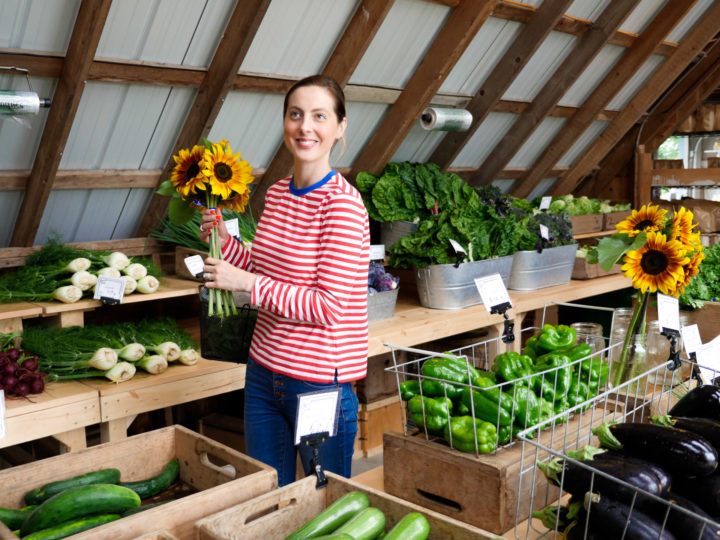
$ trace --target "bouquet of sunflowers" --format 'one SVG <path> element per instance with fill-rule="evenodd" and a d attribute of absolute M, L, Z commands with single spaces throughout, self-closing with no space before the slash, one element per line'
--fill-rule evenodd
<path fill-rule="evenodd" d="M 251 164 L 241 159 L 240 152 L 234 155 L 227 139 L 214 143 L 203 138 L 201 145 L 196 145 L 189 149 L 181 149 L 173 158 L 176 164 L 172 171 L 170 179 L 162 182 L 157 193 L 173 197 L 169 206 L 169 220 L 176 225 L 181 225 L 192 219 L 197 209 L 206 208 L 243 212 L 248 204 L 250 193 L 249 185 L 253 180 Z M 212 288 L 210 295 L 208 315 L 221 317 L 237 313 L 230 292 Z M 222 253 L 217 229 L 213 227 L 209 242 L 209 257 L 221 259 Z"/>

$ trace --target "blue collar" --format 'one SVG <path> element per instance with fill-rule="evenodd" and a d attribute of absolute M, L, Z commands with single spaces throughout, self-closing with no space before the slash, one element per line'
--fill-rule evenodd
<path fill-rule="evenodd" d="M 329 181 L 337 173 L 334 169 L 330 169 L 332 170 L 323 178 L 319 181 L 305 188 L 298 189 L 294 185 L 294 175 L 291 179 L 289 187 L 290 192 L 294 195 L 298 196 L 302 196 L 312 191 L 321 187 Z"/>

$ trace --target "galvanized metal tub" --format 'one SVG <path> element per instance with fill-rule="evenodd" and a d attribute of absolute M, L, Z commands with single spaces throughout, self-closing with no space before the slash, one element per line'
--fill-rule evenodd
<path fill-rule="evenodd" d="M 476 278 L 496 273 L 501 275 L 503 282 L 507 285 L 514 256 L 507 256 L 491 259 L 463 263 L 457 268 L 452 264 L 433 265 L 423 268 L 415 269 L 416 284 L 420 303 L 425 307 L 439 309 L 457 309 L 483 303 L 474 281 Z"/>
<path fill-rule="evenodd" d="M 372 295 L 368 295 L 367 301 L 368 317 L 368 322 L 391 318 L 393 317 L 396 303 L 398 295 L 399 287 L 388 291 L 379 292 Z"/>
<path fill-rule="evenodd" d="M 417 223 L 406 221 L 395 221 L 393 222 L 384 222 L 381 224 L 380 237 L 380 243 L 388 247 L 395 243 L 400 238 L 406 236 L 416 231 L 418 227 Z"/>
<path fill-rule="evenodd" d="M 513 256 L 513 262 L 508 285 L 508 289 L 523 290 L 531 290 L 564 284 L 570 282 L 574 266 L 575 256 L 578 247 L 577 243 L 568 245 L 544 249 L 541 253 L 534 251 L 518 251 Z"/>

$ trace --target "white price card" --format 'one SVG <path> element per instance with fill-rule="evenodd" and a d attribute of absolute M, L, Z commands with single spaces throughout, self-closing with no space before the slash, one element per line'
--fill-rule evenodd
<path fill-rule="evenodd" d="M 715 339 L 703 345 L 695 351 L 697 364 L 700 370 L 700 375 L 703 380 L 704 384 L 711 384 L 716 377 L 720 376 L 720 337 L 716 337 Z"/>
<path fill-rule="evenodd" d="M 385 257 L 385 244 L 370 244 L 370 261 L 384 261 Z"/>
<path fill-rule="evenodd" d="M 337 420 L 340 401 L 340 388 L 298 394 L 297 414 L 295 436 L 295 445 L 300 444 L 302 437 L 328 431 L 330 438 L 337 433 Z"/>
<path fill-rule="evenodd" d="M 658 321 L 660 329 L 666 329 L 680 331 L 679 306 L 678 299 L 673 297 L 658 293 L 657 296 Z"/>
<path fill-rule="evenodd" d="M 682 341 L 687 355 L 689 356 L 697 351 L 702 346 L 702 342 L 697 323 L 689 326 L 683 326 L 681 329 Z"/>
<path fill-rule="evenodd" d="M 549 230 L 547 226 L 542 224 L 539 225 L 540 230 L 541 238 L 548 240 L 550 239 L 549 234 Z"/>
<path fill-rule="evenodd" d="M 511 305 L 511 301 L 504 283 L 500 274 L 497 273 L 477 278 L 474 281 L 483 302 L 489 314 L 493 307 L 507 303 Z"/>
<path fill-rule="evenodd" d="M 552 201 L 552 197 L 550 196 L 543 196 L 541 199 L 539 209 L 542 210 L 548 210 Z"/>
<path fill-rule="evenodd" d="M 233 237 L 240 237 L 238 217 L 224 221 L 229 235 Z"/>
<path fill-rule="evenodd" d="M 456 253 L 461 253 L 466 254 L 465 250 L 458 242 L 453 239 L 448 239 L 451 244 L 453 248 Z"/>
<path fill-rule="evenodd" d="M 201 255 L 192 255 L 184 259 L 184 262 L 188 270 L 192 276 L 197 276 L 203 273 L 204 269 L 204 261 Z"/>
<path fill-rule="evenodd" d="M 125 280 L 122 278 L 118 278 L 107 276 L 98 276 L 98 280 L 95 289 L 93 298 L 97 300 L 105 299 L 114 301 L 121 302 L 123 298 L 125 289 Z"/>
<path fill-rule="evenodd" d="M 4 438 L 6 434 L 5 419 L 5 402 L 4 391 L 0 389 L 0 439 Z"/>

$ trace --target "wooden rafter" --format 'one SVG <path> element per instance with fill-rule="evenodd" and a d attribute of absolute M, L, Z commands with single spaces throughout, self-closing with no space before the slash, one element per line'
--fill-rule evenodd
<path fill-rule="evenodd" d="M 394 2 L 385 0 L 362 0 L 358 5 L 351 20 L 329 59 L 322 73 L 335 79 L 341 87 L 345 87 L 351 76 L 381 25 Z M 282 142 L 262 177 L 258 180 L 252 194 L 251 205 L 253 213 L 257 219 L 262 212 L 266 192 L 271 183 L 288 175 L 292 171 L 293 157 Z"/>
<path fill-rule="evenodd" d="M 87 74 L 99 42 L 112 0 L 84 0 L 80 6 L 51 106 L 39 146 L 41 150 L 37 153 L 10 241 L 11 246 L 31 246 L 33 243 L 51 192 L 62 155 L 82 94 Z"/>
<path fill-rule="evenodd" d="M 695 26 L 680 44 L 674 54 L 666 60 L 644 84 L 616 118 L 601 134 L 584 154 L 576 162 L 556 187 L 560 192 L 571 193 L 577 184 L 611 149 L 640 118 L 670 85 L 695 56 L 700 53 L 708 42 L 720 29 L 720 3 L 715 2 L 703 15 Z"/>
<path fill-rule="evenodd" d="M 597 55 L 623 21 L 639 2 L 639 0 L 618 0 L 608 5 L 590 30 L 578 40 L 577 45 L 540 91 L 528 109 L 513 124 L 511 128 L 496 146 L 483 163 L 478 172 L 471 180 L 471 184 L 489 184 L 495 179 L 497 174 L 513 157 L 547 116 L 552 109 Z M 528 196 L 529 188 L 523 196 Z"/>
<path fill-rule="evenodd" d="M 396 102 L 390 109 L 371 139 L 353 164 L 350 176 L 354 179 L 358 172 L 363 171 L 379 173 L 400 145 L 423 110 L 430 102 L 432 98 L 489 15 L 496 2 L 473 0 L 464 0 L 451 14 Z"/>
<path fill-rule="evenodd" d="M 534 186 L 547 176 L 549 171 L 596 119 L 598 114 L 614 97 L 622 88 L 630 78 L 646 61 L 656 48 L 692 6 L 695 2 L 670 2 L 658 13 L 653 22 L 621 58 L 610 72 L 585 101 L 573 118 L 569 119 L 536 161 L 529 173 L 513 186 L 513 191 L 517 196 L 526 197 Z"/>
<path fill-rule="evenodd" d="M 449 167 L 465 145 L 473 136 L 486 117 L 495 107 L 516 76 L 525 66 L 534 53 L 563 15 L 572 0 L 563 0 L 559 2 L 544 2 L 509 48 L 465 109 L 471 113 L 473 118 L 470 128 L 464 132 L 448 132 L 428 160 L 437 164 L 444 170 Z"/>
<path fill-rule="evenodd" d="M 243 0 L 237 2 L 226 26 L 225 31 L 189 112 L 184 125 L 175 143 L 172 154 L 176 154 L 182 148 L 197 144 L 200 139 L 208 134 L 215 119 L 221 108 L 235 78 L 240 66 L 246 55 L 271 0 Z M 144 236 L 157 226 L 166 213 L 170 201 L 170 197 L 154 194 L 137 230 L 137 236 Z M 174 160 L 170 156 L 161 176 L 161 180 L 169 177 L 174 165 Z"/>

